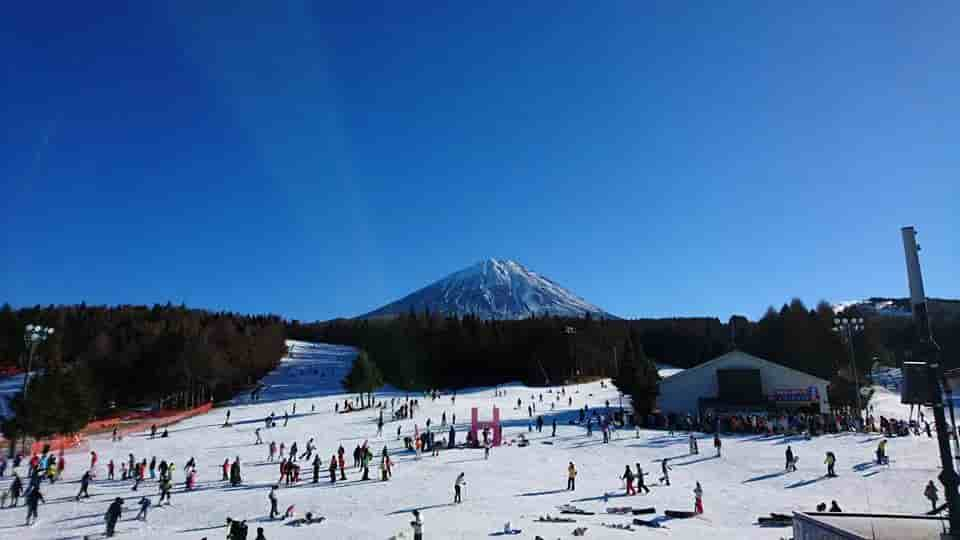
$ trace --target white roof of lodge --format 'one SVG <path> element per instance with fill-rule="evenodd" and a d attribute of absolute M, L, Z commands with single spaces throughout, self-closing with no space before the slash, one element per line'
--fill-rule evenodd
<path fill-rule="evenodd" d="M 803 378 L 820 383 L 828 383 L 829 381 L 801 371 L 793 369 L 765 359 L 751 355 L 742 351 L 734 350 L 697 366 L 683 370 L 664 378 L 660 384 L 673 383 L 689 376 L 714 367 L 718 364 L 734 359 L 762 365 L 789 372 Z"/>

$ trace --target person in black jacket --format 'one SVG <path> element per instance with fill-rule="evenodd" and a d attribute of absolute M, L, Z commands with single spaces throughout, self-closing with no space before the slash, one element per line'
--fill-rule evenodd
<path fill-rule="evenodd" d="M 26 504 L 28 508 L 28 512 L 26 521 L 26 525 L 31 525 L 31 517 L 35 522 L 38 518 L 38 504 L 45 501 L 38 484 L 36 487 L 32 488 L 26 496 Z"/>
<path fill-rule="evenodd" d="M 313 468 L 313 483 L 319 483 L 319 474 L 321 461 L 319 453 L 314 457 L 314 459 L 312 464 Z"/>
<path fill-rule="evenodd" d="M 18 474 L 14 472 L 14 479 L 9 488 L 11 500 L 11 507 L 16 507 L 19 499 L 22 494 L 23 490 L 23 486 L 22 481 Z"/>
<path fill-rule="evenodd" d="M 79 501 L 80 497 L 89 498 L 88 490 L 89 484 L 91 480 L 91 474 L 89 470 L 85 471 L 81 479 L 81 485 L 80 490 L 76 496 L 76 500 Z"/>
<path fill-rule="evenodd" d="M 121 516 L 123 507 L 123 499 L 118 497 L 110 504 L 105 515 L 106 527 L 106 536 L 110 537 L 114 536 L 116 523 L 118 522 Z"/>

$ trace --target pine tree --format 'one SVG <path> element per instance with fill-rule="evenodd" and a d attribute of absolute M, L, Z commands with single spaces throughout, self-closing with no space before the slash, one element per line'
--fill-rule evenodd
<path fill-rule="evenodd" d="M 343 386 L 350 392 L 356 392 L 361 394 L 361 401 L 364 393 L 368 394 L 368 398 L 371 404 L 373 401 L 373 393 L 384 385 L 384 381 L 382 373 L 376 365 L 370 358 L 365 350 L 361 350 L 353 364 L 351 370 L 342 382 Z"/>

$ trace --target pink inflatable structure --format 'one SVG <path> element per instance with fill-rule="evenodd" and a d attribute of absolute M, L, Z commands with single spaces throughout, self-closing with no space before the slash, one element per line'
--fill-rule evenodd
<path fill-rule="evenodd" d="M 482 432 L 487 429 L 492 435 L 492 446 L 500 446 L 502 441 L 502 432 L 500 424 L 500 412 L 498 407 L 493 407 L 493 414 L 492 421 L 483 422 L 479 421 L 478 407 L 473 407 L 471 413 L 471 427 L 470 431 L 471 439 L 475 441 L 482 441 Z"/>

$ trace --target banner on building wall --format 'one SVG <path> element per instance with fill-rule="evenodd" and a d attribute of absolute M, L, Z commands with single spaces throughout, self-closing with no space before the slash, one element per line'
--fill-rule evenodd
<path fill-rule="evenodd" d="M 820 397 L 819 392 L 816 386 L 812 386 L 805 388 L 793 388 L 775 389 L 771 395 L 771 400 L 778 402 L 820 402 Z"/>

